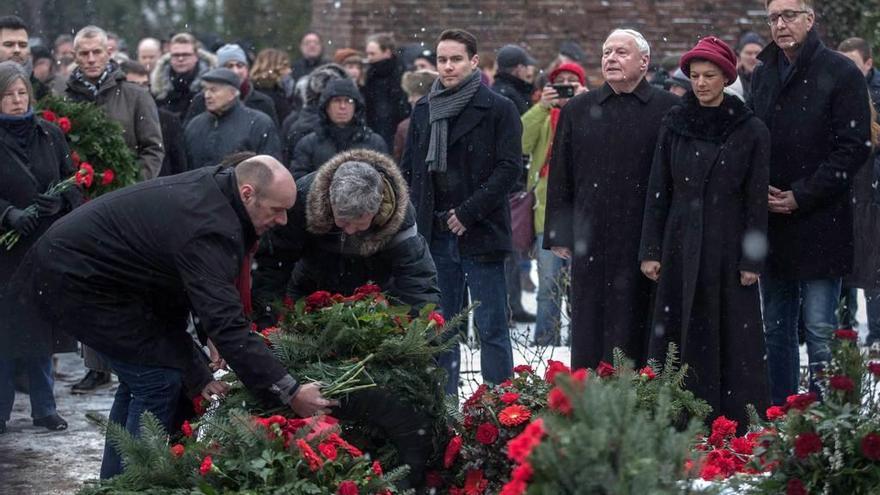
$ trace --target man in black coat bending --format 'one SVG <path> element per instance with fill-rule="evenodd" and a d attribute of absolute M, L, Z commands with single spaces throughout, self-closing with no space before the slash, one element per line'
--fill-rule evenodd
<path fill-rule="evenodd" d="M 784 404 L 788 395 L 797 393 L 800 372 L 797 330 L 799 307 L 803 308 L 810 371 L 817 371 L 831 359 L 830 340 L 837 325 L 836 310 L 843 277 L 851 272 L 853 261 L 853 222 L 851 188 L 852 178 L 870 156 L 870 107 L 865 77 L 849 59 L 825 46 L 814 29 L 815 14 L 811 0 L 767 0 L 767 18 L 773 40 L 758 56 L 762 62 L 752 77 L 751 105 L 755 113 L 771 131 L 771 144 L 768 233 L 769 249 L 767 268 L 761 278 L 768 363 L 772 401 L 776 405 Z"/>
<path fill-rule="evenodd" d="M 214 380 L 186 331 L 188 313 L 192 311 L 211 340 L 247 387 L 262 395 L 273 395 L 302 417 L 325 411 L 334 403 L 323 398 L 317 384 L 299 384 L 273 356 L 259 336 L 250 332 L 246 311 L 249 304 L 249 253 L 261 234 L 287 221 L 287 211 L 296 200 L 296 188 L 292 176 L 278 161 L 268 156 L 255 156 L 230 169 L 216 166 L 149 181 L 102 196 L 55 223 L 29 251 L 0 303 L 3 314 L 0 329 L 3 333 L 35 328 L 34 319 L 50 324 L 42 326 L 65 331 L 104 355 L 120 382 L 109 418 L 137 436 L 141 414 L 149 410 L 168 428 L 182 387 L 207 397 L 224 392 L 224 387 Z M 104 480 L 123 471 L 117 450 L 107 443 L 100 474 Z M 45 341 L 47 336 L 37 336 L 24 342 Z"/>
<path fill-rule="evenodd" d="M 572 98 L 562 111 L 556 131 L 550 167 L 545 218 L 544 247 L 571 261 L 572 305 L 571 338 L 571 366 L 595 368 L 602 359 L 610 362 L 614 347 L 621 348 L 635 363 L 643 363 L 646 357 L 650 319 L 651 284 L 640 272 L 638 255 L 647 185 L 661 121 L 666 112 L 679 101 L 678 97 L 650 85 L 645 79 L 650 57 L 650 47 L 642 34 L 631 30 L 615 30 L 603 44 L 602 69 L 606 83 L 597 90 Z"/>

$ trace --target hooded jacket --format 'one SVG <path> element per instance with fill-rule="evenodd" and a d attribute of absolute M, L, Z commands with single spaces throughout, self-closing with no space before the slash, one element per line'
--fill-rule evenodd
<path fill-rule="evenodd" d="M 365 107 L 363 98 L 352 79 L 333 80 L 327 85 L 319 100 L 319 109 L 320 127 L 299 141 L 294 150 L 289 166 L 294 178 L 298 179 L 316 170 L 323 164 L 342 151 L 357 148 L 369 149 L 387 154 L 387 147 L 383 139 L 366 125 Z M 351 98 L 355 103 L 355 111 L 353 119 L 349 124 L 343 127 L 338 126 L 331 121 L 327 113 L 327 108 L 332 98 L 341 96 Z"/>
<path fill-rule="evenodd" d="M 425 240 L 417 231 L 415 211 L 409 200 L 408 188 L 399 169 L 388 156 L 374 151 L 357 149 L 341 153 L 312 173 L 297 181 L 298 197 L 295 205 L 288 213 L 288 224 L 264 237 L 256 257 L 257 267 L 254 278 L 254 306 L 266 308 L 272 301 L 280 300 L 286 294 L 295 299 L 304 297 L 317 290 L 350 294 L 359 286 L 372 281 L 392 296 L 413 307 L 420 307 L 428 303 L 440 304 L 436 270 Z M 370 229 L 362 234 L 348 236 L 336 227 L 330 204 L 329 193 L 331 181 L 337 169 L 343 164 L 352 161 L 364 162 L 376 168 L 383 177 L 386 187 L 383 201 Z"/>
<path fill-rule="evenodd" d="M 207 51 L 200 49 L 196 51 L 199 60 L 195 68 L 195 75 L 185 92 L 176 91 L 172 79 L 171 54 L 167 53 L 161 56 L 157 62 L 150 77 L 151 90 L 158 106 L 171 112 L 182 120 L 186 114 L 193 98 L 201 89 L 201 76 L 216 66 L 217 60 L 215 55 Z"/>

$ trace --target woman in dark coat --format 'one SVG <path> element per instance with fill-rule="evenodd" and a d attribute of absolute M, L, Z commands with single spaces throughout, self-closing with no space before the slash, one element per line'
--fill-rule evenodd
<path fill-rule="evenodd" d="M 27 75 L 18 64 L 11 62 L 0 63 L 0 93 L 2 100 L 0 107 L 0 235 L 15 231 L 21 238 L 9 249 L 0 245 L 0 291 L 4 290 L 24 255 L 36 239 L 55 221 L 79 203 L 80 193 L 74 188 L 61 195 L 46 194 L 50 186 L 71 176 L 74 172 L 66 140 L 58 127 L 36 116 L 31 106 L 33 92 Z M 28 379 L 33 424 L 53 430 L 67 429 L 67 424 L 56 412 L 53 391 L 53 371 L 51 354 L 45 349 L 28 355 L 5 355 L 2 351 L 13 346 L 2 345 L 0 352 L 0 433 L 4 433 L 10 416 L 15 394 L 13 379 L 16 367 L 23 367 Z M 36 210 L 28 209 L 32 205 L 36 205 Z"/>
<path fill-rule="evenodd" d="M 766 253 L 767 201 L 770 144 L 768 130 L 737 97 L 724 94 L 723 89 L 736 79 L 735 55 L 729 47 L 715 37 L 705 38 L 681 58 L 681 69 L 691 77 L 693 91 L 683 96 L 682 103 L 669 111 L 662 124 L 649 183 L 640 252 L 641 268 L 646 277 L 658 282 L 649 354 L 662 360 L 670 341 L 679 345 L 682 361 L 692 368 L 687 387 L 712 406 L 715 414 L 738 420 L 742 430 L 748 425 L 746 405 L 751 403 L 762 412 L 769 402 L 761 312 L 757 281 Z"/>

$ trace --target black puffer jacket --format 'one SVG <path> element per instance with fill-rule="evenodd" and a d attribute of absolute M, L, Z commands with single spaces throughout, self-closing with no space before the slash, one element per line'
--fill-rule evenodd
<path fill-rule="evenodd" d="M 348 79 L 330 81 L 319 99 L 319 109 L 320 127 L 299 141 L 294 150 L 289 166 L 294 177 L 298 179 L 316 170 L 323 164 L 342 151 L 359 148 L 372 150 L 387 154 L 388 150 L 384 140 L 366 125 L 364 101 L 354 82 Z M 356 108 L 353 120 L 345 127 L 336 126 L 327 115 L 327 107 L 331 99 L 339 96 L 351 98 L 355 101 Z"/>
<path fill-rule="evenodd" d="M 440 304 L 436 270 L 425 240 L 417 231 L 414 208 L 410 202 L 406 184 L 398 168 L 388 156 L 372 151 L 358 149 L 340 153 L 315 172 L 297 180 L 298 197 L 295 205 L 290 211 L 287 225 L 264 237 L 256 257 L 258 267 L 254 275 L 254 308 L 265 308 L 286 294 L 296 299 L 318 290 L 350 294 L 359 286 L 371 281 L 404 303 L 417 307 L 429 303 Z M 336 227 L 329 201 L 329 187 L 334 174 L 341 165 L 350 161 L 364 162 L 374 166 L 385 177 L 386 195 L 372 227 L 365 233 L 349 237 Z"/>

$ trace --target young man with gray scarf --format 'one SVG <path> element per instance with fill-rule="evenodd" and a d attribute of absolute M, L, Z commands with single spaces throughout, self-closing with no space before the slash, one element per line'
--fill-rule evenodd
<path fill-rule="evenodd" d="M 401 167 L 410 186 L 410 194 L 417 211 L 418 230 L 428 242 L 437 268 L 441 297 L 441 309 L 448 318 L 461 311 L 466 284 L 474 301 L 479 303 L 474 312 L 475 325 L 479 331 L 481 346 L 481 369 L 484 382 L 497 384 L 512 376 L 513 361 L 508 326 L 504 258 L 511 249 L 511 226 L 507 196 L 514 185 L 521 169 L 521 124 L 517 110 L 508 99 L 495 93 L 480 83 L 476 38 L 465 30 L 449 29 L 440 34 L 437 46 L 438 78 L 428 95 L 415 104 Z M 460 352 L 457 346 L 438 359 L 449 374 L 446 390 L 448 394 L 458 394 Z M 448 327 L 447 336 L 452 339 L 459 330 Z"/>

